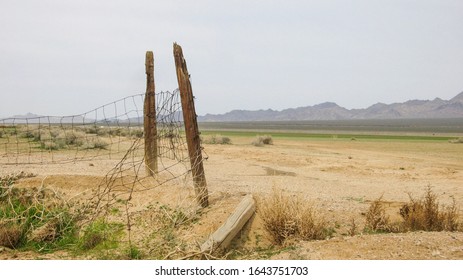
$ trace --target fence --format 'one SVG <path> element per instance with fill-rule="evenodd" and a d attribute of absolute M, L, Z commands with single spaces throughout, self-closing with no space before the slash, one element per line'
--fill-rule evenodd
<path fill-rule="evenodd" d="M 185 60 L 180 46 L 174 43 L 174 51 L 179 89 L 172 92 L 154 93 L 154 64 L 152 51 L 146 53 L 147 90 L 145 94 L 134 95 L 116 101 L 79 115 L 57 117 L 53 116 L 35 116 L 0 119 L 0 164 L 62 164 L 89 160 L 108 159 L 119 160 L 98 186 L 96 194 L 98 210 L 102 204 L 108 205 L 121 196 L 132 193 L 136 185 L 141 185 L 145 189 L 151 189 L 174 179 L 182 177 L 191 172 L 199 204 L 204 207 L 208 206 L 206 183 L 202 163 L 203 159 L 200 145 L 192 92 Z M 155 184 L 152 179 L 149 185 L 143 185 L 143 179 L 149 177 L 154 178 Z"/>

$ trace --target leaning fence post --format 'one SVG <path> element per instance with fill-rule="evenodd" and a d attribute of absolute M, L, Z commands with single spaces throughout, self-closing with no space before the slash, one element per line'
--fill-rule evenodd
<path fill-rule="evenodd" d="M 145 70 L 147 77 L 147 83 L 145 96 L 144 103 L 144 127 L 145 161 L 145 167 L 146 173 L 150 176 L 158 173 L 157 154 L 157 137 L 156 118 L 155 95 L 154 70 L 154 57 L 152 51 L 147 51 L 145 59 Z"/>
<path fill-rule="evenodd" d="M 197 118 L 194 103 L 192 89 L 187 68 L 186 62 L 183 56 L 182 48 L 178 44 L 174 43 L 174 54 L 176 69 L 178 83 L 180 92 L 185 129 L 192 173 L 197 202 L 203 207 L 208 207 L 208 193 L 202 158 L 199 131 L 197 123 Z"/>

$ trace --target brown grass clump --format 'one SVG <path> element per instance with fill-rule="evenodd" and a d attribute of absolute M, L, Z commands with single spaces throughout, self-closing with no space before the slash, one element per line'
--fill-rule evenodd
<path fill-rule="evenodd" d="M 14 224 L 4 224 L 0 223 L 0 247 L 5 247 L 13 249 L 15 249 L 19 244 L 23 233 L 19 226 Z"/>
<path fill-rule="evenodd" d="M 41 226 L 33 230 L 28 238 L 33 241 L 36 242 L 52 242 L 56 240 L 59 236 L 58 229 L 59 231 L 59 225 L 57 222 L 53 221 L 48 221 L 50 222 L 47 222 Z"/>
<path fill-rule="evenodd" d="M 459 210 L 454 199 L 450 206 L 440 207 L 437 195 L 432 190 L 431 186 L 428 186 L 422 199 L 416 199 L 409 194 L 410 201 L 402 206 L 399 213 L 402 219 L 400 222 L 394 224 L 389 221 L 389 217 L 386 215 L 382 200 L 382 196 L 378 199 L 372 202 L 366 214 L 365 232 L 397 232 L 420 231 L 456 231 L 461 230 L 461 224 L 459 220 Z"/>
<path fill-rule="evenodd" d="M 405 231 L 417 231 L 421 230 L 428 231 L 457 231 L 459 228 L 459 220 L 458 209 L 454 199 L 452 205 L 445 207 L 439 207 L 439 204 L 437 196 L 432 190 L 431 186 L 428 186 L 423 198 L 418 200 L 409 195 L 411 201 L 400 208 L 400 214 L 403 219 L 403 226 Z"/>
<path fill-rule="evenodd" d="M 258 136 L 253 140 L 251 144 L 255 146 L 271 145 L 273 144 L 273 140 L 272 136 L 268 135 L 264 135 L 262 136 Z"/>
<path fill-rule="evenodd" d="M 450 140 L 449 141 L 450 143 L 459 144 L 463 143 L 463 137 L 461 137 L 456 139 Z"/>
<path fill-rule="evenodd" d="M 228 144 L 232 144 L 231 139 L 228 137 L 217 134 L 218 135 L 212 135 L 203 140 L 203 143 L 208 144 L 219 144 L 223 145 Z"/>
<path fill-rule="evenodd" d="M 318 214 L 311 205 L 307 203 L 303 197 L 299 196 L 289 196 L 284 194 L 282 190 L 274 190 L 270 196 L 259 201 L 258 212 L 263 221 L 264 227 L 270 235 L 275 243 L 280 245 L 286 240 L 292 238 L 306 240 L 321 240 L 329 237 L 332 231 L 327 226 L 327 222 L 322 218 Z"/>
<path fill-rule="evenodd" d="M 371 203 L 366 215 L 365 231 L 380 232 L 391 232 L 391 227 L 388 215 L 387 217 L 383 204 L 382 196 Z"/>

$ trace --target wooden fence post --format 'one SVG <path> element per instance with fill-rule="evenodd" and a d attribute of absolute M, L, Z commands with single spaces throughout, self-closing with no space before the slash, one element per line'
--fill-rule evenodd
<path fill-rule="evenodd" d="M 177 78 L 180 92 L 185 129 L 192 173 L 197 202 L 203 207 L 208 207 L 208 193 L 202 158 L 202 153 L 201 149 L 199 131 L 197 123 L 197 117 L 194 104 L 194 98 L 187 68 L 186 62 L 183 56 L 182 48 L 178 44 L 174 43 L 174 54 Z"/>
<path fill-rule="evenodd" d="M 156 111 L 155 94 L 154 71 L 154 57 L 152 51 L 147 51 L 145 61 L 145 70 L 147 77 L 147 83 L 145 96 L 144 103 L 144 127 L 145 161 L 145 169 L 148 176 L 152 176 L 153 174 L 157 174 L 158 170 L 157 156 L 158 152 L 157 143 Z"/>

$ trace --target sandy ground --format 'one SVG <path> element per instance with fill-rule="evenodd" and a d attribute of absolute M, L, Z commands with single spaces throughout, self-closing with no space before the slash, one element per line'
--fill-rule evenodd
<path fill-rule="evenodd" d="M 210 197 L 210 207 L 203 212 L 200 223 L 196 224 L 185 237 L 201 242 L 224 222 L 244 195 L 251 193 L 257 198 L 266 196 L 276 187 L 289 194 L 301 194 L 319 210 L 336 230 L 335 236 L 329 240 L 292 243 L 292 249 L 272 256 L 273 259 L 463 259 L 463 232 L 421 232 L 394 234 L 361 234 L 365 219 L 364 214 L 367 210 L 370 202 L 382 196 L 391 218 L 398 218 L 398 208 L 409 199 L 409 194 L 418 197 L 422 196 L 427 186 L 430 185 L 442 204 L 448 204 L 455 198 L 460 209 L 463 209 L 463 144 L 454 144 L 443 142 L 411 141 L 378 141 L 329 139 L 321 140 L 309 139 L 287 140 L 274 139 L 274 144 L 258 147 L 250 145 L 252 139 L 243 137 L 232 138 L 233 145 L 205 145 L 206 158 L 205 169 Z M 91 191 L 118 160 L 104 160 L 60 165 L 0 165 L 0 175 L 21 171 L 36 173 L 36 177 L 21 180 L 19 186 L 36 186 L 42 184 L 59 188 L 71 196 Z M 134 197 L 133 206 L 140 211 L 155 201 L 172 205 L 190 203 L 194 194 L 190 183 L 177 180 Z M 235 249 L 250 251 L 270 245 L 257 214 L 248 225 L 235 245 Z M 1 249 L 0 258 L 31 258 L 35 256 Z M 359 228 L 357 236 L 347 236 L 353 220 Z M 57 253 L 50 258 L 69 258 L 65 253 Z"/>

